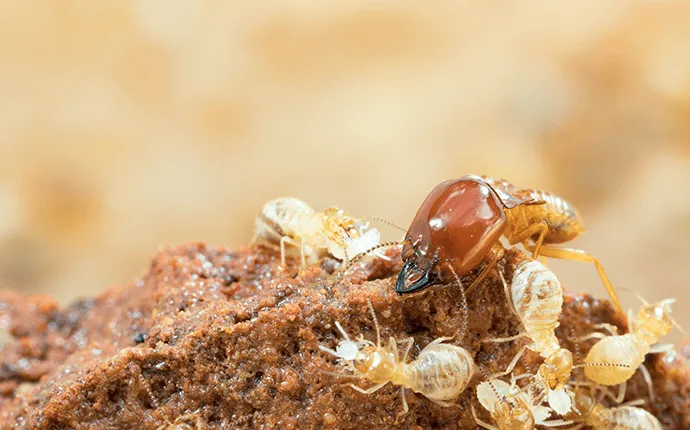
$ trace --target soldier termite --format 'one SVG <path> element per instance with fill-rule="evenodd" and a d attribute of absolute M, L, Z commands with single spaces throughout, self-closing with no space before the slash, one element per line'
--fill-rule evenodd
<path fill-rule="evenodd" d="M 647 354 L 663 352 L 673 349 L 673 345 L 656 345 L 660 337 L 667 334 L 674 325 L 684 332 L 671 316 L 671 305 L 675 303 L 675 299 L 666 299 L 652 305 L 645 301 L 642 297 L 638 296 L 643 303 L 636 318 L 632 318 L 632 311 L 628 313 L 629 327 L 630 332 L 623 335 L 618 335 L 614 327 L 607 325 L 601 325 L 605 330 L 609 331 L 610 336 L 596 331 L 582 339 L 593 338 L 602 338 L 589 351 L 585 359 L 585 363 L 604 362 L 614 362 L 626 364 L 626 367 L 599 368 L 591 367 L 585 368 L 585 375 L 591 380 L 605 386 L 621 384 L 627 381 L 639 367 L 650 389 L 650 396 L 653 396 L 651 378 L 643 363 Z"/>
<path fill-rule="evenodd" d="M 286 246 L 296 247 L 299 251 L 302 267 L 327 253 L 347 263 L 350 257 L 363 252 L 379 244 L 380 236 L 378 229 L 369 227 L 369 223 L 363 219 L 354 218 L 337 207 L 330 207 L 321 212 L 317 212 L 306 203 L 294 197 L 282 197 L 267 202 L 256 220 L 253 242 L 262 241 L 281 247 L 281 264 L 285 267 Z"/>
<path fill-rule="evenodd" d="M 501 376 L 512 372 L 518 360 L 527 349 L 539 353 L 544 359 L 536 375 L 529 375 L 538 380 L 546 394 L 549 406 L 561 416 L 571 410 L 572 400 L 567 385 L 573 369 L 578 367 L 597 368 L 627 368 L 627 364 L 614 361 L 594 361 L 574 366 L 572 352 L 560 347 L 559 339 L 555 335 L 555 330 L 558 326 L 563 303 L 563 293 L 560 281 L 546 266 L 535 260 L 526 258 L 517 264 L 509 287 L 500 271 L 499 272 L 508 301 L 513 311 L 518 317 L 524 330 L 516 336 L 496 339 L 485 339 L 484 342 L 499 342 L 515 340 L 521 337 L 527 337 L 532 341 L 520 349 L 505 371 L 493 376 Z"/>
<path fill-rule="evenodd" d="M 540 256 L 590 262 L 595 265 L 610 297 L 618 308 L 622 309 L 615 291 L 598 260 L 584 251 L 553 246 L 571 240 L 584 230 L 578 214 L 572 205 L 563 199 L 547 192 L 529 189 L 519 189 L 504 180 L 496 180 L 483 176 L 469 175 L 458 179 L 448 180 L 436 186 L 422 203 L 407 232 L 402 256 L 404 264 L 396 282 L 395 291 L 401 294 L 418 291 L 451 277 L 443 263 L 448 261 L 458 275 L 463 276 L 478 267 L 484 261 L 487 265 L 468 289 L 479 283 L 496 264 L 505 251 L 499 237 L 505 236 L 510 245 L 520 243 L 533 253 L 532 258 Z M 409 286 L 404 286 L 409 272 L 419 273 L 419 277 Z"/>
<path fill-rule="evenodd" d="M 407 413 L 408 409 L 404 388 L 408 388 L 443 406 L 448 406 L 448 401 L 453 399 L 463 392 L 474 373 L 474 362 L 472 356 L 463 348 L 445 342 L 451 339 L 446 337 L 438 338 L 422 349 L 417 358 L 408 363 L 406 360 L 415 339 L 411 338 L 405 339 L 406 346 L 401 359 L 398 353 L 396 340 L 391 337 L 387 346 L 381 345 L 380 329 L 371 301 L 367 301 L 375 325 L 377 339 L 376 344 L 361 337 L 352 341 L 338 321 L 334 322 L 343 338 L 334 350 L 319 344 L 321 350 L 339 358 L 353 373 L 352 375 L 344 374 L 334 374 L 340 376 L 367 379 L 376 384 L 367 390 L 350 383 L 350 387 L 364 394 L 372 394 L 390 382 L 401 387 L 403 410 L 402 414 Z"/>

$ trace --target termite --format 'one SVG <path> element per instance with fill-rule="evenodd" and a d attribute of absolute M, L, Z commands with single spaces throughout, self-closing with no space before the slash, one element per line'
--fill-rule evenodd
<path fill-rule="evenodd" d="M 592 333 L 583 338 L 601 338 L 598 342 L 592 346 L 585 359 L 585 363 L 603 362 L 612 362 L 625 363 L 626 367 L 597 368 L 593 367 L 585 367 L 585 375 L 591 380 L 601 385 L 608 386 L 622 384 L 632 377 L 639 367 L 650 390 L 650 396 L 653 397 L 651 378 L 643 363 L 647 354 L 664 352 L 673 349 L 673 345 L 657 345 L 659 338 L 669 332 L 673 325 L 685 333 L 671 316 L 672 312 L 671 305 L 675 303 L 675 299 L 666 299 L 651 305 L 638 295 L 643 304 L 640 309 L 636 318 L 632 318 L 632 310 L 628 314 L 628 323 L 630 332 L 619 336 L 615 327 L 605 324 L 600 326 L 611 334 L 607 335 L 599 332 Z"/>
<path fill-rule="evenodd" d="M 506 338 L 485 339 L 484 342 L 502 342 L 527 337 L 532 341 L 521 348 L 504 372 L 492 376 L 501 376 L 512 372 L 518 360 L 527 349 L 538 353 L 545 359 L 535 375 L 524 375 L 536 378 L 545 392 L 549 406 L 559 415 L 563 415 L 570 411 L 572 406 L 572 396 L 567 387 L 573 369 L 580 367 L 595 368 L 607 367 L 627 368 L 627 364 L 608 361 L 600 362 L 594 361 L 574 366 L 573 354 L 568 350 L 560 347 L 559 341 L 555 334 L 555 330 L 558 326 L 563 303 L 563 290 L 560 282 L 553 272 L 537 260 L 526 258 L 517 264 L 509 287 L 501 271 L 499 271 L 507 299 L 513 311 L 520 321 L 524 330 L 518 335 Z"/>
<path fill-rule="evenodd" d="M 391 337 L 387 346 L 381 344 L 380 328 L 371 302 L 367 301 L 376 329 L 376 344 L 361 337 L 357 340 L 352 340 L 337 320 L 335 324 L 343 338 L 334 350 L 320 344 L 319 349 L 339 358 L 354 374 L 335 374 L 336 376 L 366 379 L 374 383 L 373 387 L 365 389 L 350 383 L 353 389 L 365 394 L 372 394 L 389 383 L 400 386 L 403 409 L 401 415 L 407 413 L 409 409 L 405 396 L 406 388 L 423 395 L 430 400 L 442 406 L 449 406 L 448 401 L 453 399 L 463 392 L 474 374 L 474 359 L 464 348 L 445 342 L 453 338 L 445 337 L 438 338 L 422 349 L 417 358 L 408 363 L 407 358 L 415 338 L 409 338 L 402 342 L 407 343 L 402 358 L 399 357 L 396 340 Z"/>
<path fill-rule="evenodd" d="M 482 262 L 486 262 L 485 268 L 468 288 L 468 292 L 485 277 L 503 255 L 505 250 L 499 239 L 504 236 L 512 246 L 521 242 L 532 253 L 532 259 L 541 256 L 589 262 L 594 264 L 611 299 L 618 308 L 622 310 L 616 292 L 597 258 L 581 250 L 553 246 L 572 240 L 584 230 L 579 214 L 572 205 L 562 198 L 548 192 L 530 189 L 519 189 L 502 179 L 498 180 L 484 176 L 468 175 L 459 179 L 447 180 L 436 186 L 422 203 L 406 234 L 402 254 L 404 264 L 396 282 L 395 291 L 399 294 L 415 292 L 450 278 L 444 262 L 449 262 L 458 275 L 463 276 L 478 267 Z M 406 288 L 405 283 L 410 271 L 420 275 Z"/>
<path fill-rule="evenodd" d="M 476 423 L 482 427 L 491 430 L 529 430 L 534 429 L 536 425 L 551 426 L 547 420 L 551 412 L 548 407 L 538 406 L 541 400 L 532 396 L 529 392 L 520 389 L 513 381 L 509 384 L 499 379 L 489 379 L 479 384 L 476 389 L 477 398 L 480 403 L 491 415 L 498 426 L 494 426 L 479 419 L 473 406 L 472 413 Z"/>
<path fill-rule="evenodd" d="M 347 262 L 349 258 L 379 244 L 380 236 L 378 229 L 369 227 L 369 223 L 349 215 L 339 208 L 330 207 L 321 212 L 317 212 L 305 202 L 293 197 L 282 197 L 267 202 L 256 219 L 253 242 L 263 241 L 280 247 L 282 267 L 285 267 L 286 245 L 299 248 L 302 267 L 306 267 L 308 260 L 319 258 L 328 253 L 340 260 Z"/>
<path fill-rule="evenodd" d="M 584 425 L 589 426 L 596 430 L 607 430 L 611 429 L 630 430 L 662 430 L 662 426 L 656 417 L 646 410 L 635 406 L 645 402 L 641 401 L 634 401 L 620 406 L 609 408 L 600 403 L 601 398 L 595 399 L 593 395 L 582 392 L 582 390 L 575 390 L 575 404 L 577 412 L 572 412 L 565 417 L 558 424 L 559 426 L 570 425 L 577 422 L 581 424 L 571 429 L 578 429 Z M 616 400 L 619 404 L 621 399 Z"/>

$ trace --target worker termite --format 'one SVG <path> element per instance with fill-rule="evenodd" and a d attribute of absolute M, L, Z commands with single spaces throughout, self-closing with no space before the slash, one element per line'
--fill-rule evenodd
<path fill-rule="evenodd" d="M 532 396 L 529 392 L 522 390 L 516 386 L 514 380 L 510 384 L 498 379 L 489 379 L 479 384 L 476 389 L 477 398 L 481 405 L 489 412 L 496 423 L 497 427 L 480 420 L 477 416 L 473 406 L 472 413 L 476 423 L 482 427 L 491 430 L 529 430 L 534 429 L 536 425 L 551 426 L 547 420 L 551 412 L 547 407 L 539 406 L 541 400 Z"/>
<path fill-rule="evenodd" d="M 325 253 L 330 253 L 333 257 L 347 262 L 350 257 L 363 252 L 379 244 L 380 236 L 378 229 L 369 227 L 369 223 L 353 217 L 336 207 L 330 207 L 321 212 L 317 212 L 306 203 L 293 197 L 284 197 L 268 201 L 256 219 L 253 243 L 260 240 L 280 247 L 281 255 L 281 264 L 285 267 L 286 245 L 295 247 L 300 251 L 301 267 L 307 266 L 307 261 L 322 257 Z"/>
<path fill-rule="evenodd" d="M 580 367 L 627 367 L 625 363 L 619 364 L 615 361 L 591 362 L 574 366 L 572 352 L 560 346 L 559 340 L 555 335 L 555 330 L 558 326 L 563 303 L 563 293 L 560 281 L 548 268 L 538 261 L 527 258 L 517 264 L 509 287 L 500 271 L 499 272 L 508 301 L 514 313 L 518 316 L 524 331 L 510 338 L 485 339 L 484 342 L 503 342 L 525 337 L 532 341 L 521 348 L 504 372 L 492 376 L 501 376 L 512 372 L 519 358 L 529 349 L 540 354 L 545 359 L 535 375 L 527 375 L 535 378 L 545 392 L 549 406 L 560 415 L 566 414 L 572 408 L 572 396 L 567 387 L 573 369 Z"/>
<path fill-rule="evenodd" d="M 357 340 L 351 340 L 338 321 L 334 323 L 344 339 L 339 342 L 335 350 L 319 344 L 319 349 L 339 358 L 354 374 L 334 374 L 337 376 L 367 379 L 376 384 L 367 390 L 350 383 L 350 387 L 364 394 L 372 394 L 390 382 L 401 387 L 401 393 L 404 415 L 409 410 L 405 395 L 405 388 L 408 388 L 443 406 L 448 406 L 448 401 L 453 399 L 463 392 L 474 373 L 474 362 L 472 357 L 464 348 L 444 342 L 451 339 L 446 337 L 438 338 L 426 346 L 412 362 L 406 362 L 410 350 L 415 338 L 409 338 L 404 341 L 406 345 L 402 358 L 399 357 L 396 340 L 391 337 L 387 346 L 382 346 L 379 325 L 370 300 L 368 304 L 375 326 L 377 340 L 376 344 L 361 337 Z"/>
<path fill-rule="evenodd" d="M 669 332 L 674 325 L 684 332 L 672 317 L 671 305 L 675 303 L 675 299 L 666 299 L 651 305 L 642 298 L 638 296 L 643 303 L 635 319 L 630 311 L 628 315 L 630 332 L 619 336 L 614 327 L 607 325 L 602 325 L 603 329 L 609 331 L 610 335 L 597 332 L 588 335 L 584 338 L 602 338 L 589 351 L 585 359 L 585 363 L 603 362 L 614 362 L 626 364 L 626 367 L 597 368 L 593 367 L 585 368 L 585 375 L 591 380 L 605 386 L 615 385 L 623 383 L 630 379 L 637 369 L 640 369 L 650 389 L 650 395 L 652 395 L 651 384 L 651 378 L 643 363 L 648 353 L 658 353 L 673 349 L 673 345 L 657 345 L 659 338 Z"/>
<path fill-rule="evenodd" d="M 458 179 L 444 181 L 433 189 L 421 205 L 406 234 L 402 256 L 404 264 L 396 282 L 395 291 L 400 294 L 409 293 L 420 290 L 449 278 L 449 274 L 442 262 L 449 262 L 459 276 L 463 276 L 476 268 L 483 262 L 487 263 L 484 269 L 468 289 L 479 283 L 496 264 L 505 251 L 499 237 L 504 236 L 511 245 L 521 243 L 532 252 L 533 259 L 539 256 L 591 262 L 595 265 L 607 291 L 615 305 L 621 309 L 616 293 L 598 260 L 584 251 L 553 246 L 571 240 L 584 230 L 579 215 L 572 205 L 563 199 L 547 192 L 529 189 L 519 189 L 504 180 L 496 180 L 483 176 L 469 175 Z M 411 271 L 420 275 L 410 286 L 405 287 L 406 278 Z"/>
<path fill-rule="evenodd" d="M 624 405 L 608 408 L 600 403 L 602 397 L 595 399 L 593 394 L 584 393 L 581 389 L 575 389 L 575 404 L 577 412 L 572 412 L 565 416 L 563 420 L 553 422 L 559 426 L 568 425 L 575 423 L 582 423 L 571 429 L 578 429 L 584 425 L 589 426 L 596 430 L 620 429 L 623 430 L 661 430 L 662 426 L 656 417 L 644 409 L 634 406 L 641 403 L 640 401 L 630 402 Z M 615 400 L 620 402 L 620 399 Z"/>

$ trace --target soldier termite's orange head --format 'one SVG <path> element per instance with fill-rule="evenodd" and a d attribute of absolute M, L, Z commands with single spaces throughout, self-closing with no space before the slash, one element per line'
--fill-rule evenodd
<path fill-rule="evenodd" d="M 479 265 L 490 250 L 503 234 L 506 227 L 506 203 L 493 188 L 480 178 L 475 176 L 466 176 L 462 178 L 445 181 L 436 186 L 422 203 L 407 232 L 402 257 L 404 264 L 396 282 L 395 291 L 399 294 L 409 293 L 420 290 L 442 281 L 444 277 L 444 263 L 448 262 L 459 276 L 465 275 Z M 409 272 L 416 272 L 419 276 L 410 286 L 404 287 Z"/>

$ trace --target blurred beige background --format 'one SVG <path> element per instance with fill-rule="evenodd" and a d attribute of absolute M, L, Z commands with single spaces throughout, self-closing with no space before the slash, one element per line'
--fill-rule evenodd
<path fill-rule="evenodd" d="M 200 240 L 237 247 L 248 244 L 255 214 L 266 200 L 283 194 L 302 198 L 318 209 L 335 202 L 354 214 L 380 216 L 406 226 L 427 192 L 439 181 L 471 172 L 507 177 L 518 185 L 541 187 L 567 196 L 584 214 L 589 231 L 573 244 L 600 257 L 615 284 L 634 288 L 651 299 L 678 297 L 679 320 L 690 329 L 688 265 L 690 238 L 690 3 L 686 1 L 534 1 L 436 2 L 434 6 L 412 6 L 405 2 L 300 1 L 260 2 L 156 0 L 96 1 L 1 2 L 0 14 L 0 286 L 27 292 L 50 292 L 65 302 L 130 280 L 148 267 L 148 259 L 161 245 Z M 552 266 L 571 287 L 605 296 L 593 266 L 570 262 L 552 262 Z M 637 307 L 637 301 L 624 294 L 624 304 Z"/>

